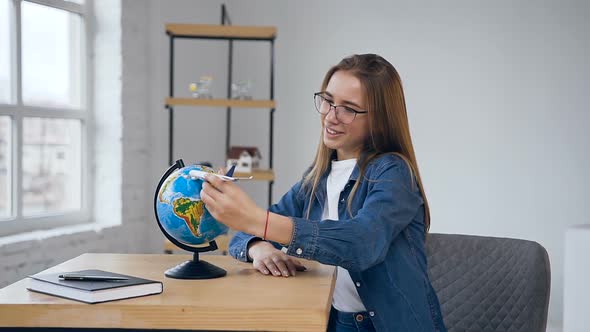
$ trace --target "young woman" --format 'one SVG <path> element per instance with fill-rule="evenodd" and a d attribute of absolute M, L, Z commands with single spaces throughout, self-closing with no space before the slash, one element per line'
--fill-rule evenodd
<path fill-rule="evenodd" d="M 304 268 L 296 258 L 305 258 L 338 267 L 337 277 L 328 331 L 445 331 L 437 296 L 428 278 L 425 242 L 430 223 L 429 209 L 418 169 L 409 129 L 405 103 L 400 77 L 392 65 L 380 56 L 371 53 L 347 57 L 327 72 L 320 92 L 314 94 L 315 106 L 320 115 L 322 127 L 315 160 L 299 182 L 267 211 L 259 207 L 235 184 L 210 175 L 200 195 L 210 213 L 219 221 L 239 231 L 231 241 L 229 253 L 240 261 L 251 261 L 261 273 L 287 277 Z"/>

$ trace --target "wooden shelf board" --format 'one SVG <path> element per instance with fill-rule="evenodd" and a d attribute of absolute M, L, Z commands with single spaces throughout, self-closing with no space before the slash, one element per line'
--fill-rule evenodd
<path fill-rule="evenodd" d="M 254 172 L 250 173 L 242 173 L 238 172 L 234 173 L 235 178 L 236 177 L 246 177 L 253 176 L 253 180 L 266 181 L 273 181 L 274 179 L 274 171 L 271 169 L 258 169 L 252 171 Z"/>
<path fill-rule="evenodd" d="M 166 98 L 166 105 L 171 106 L 188 106 L 223 107 L 250 108 L 275 108 L 277 103 L 273 100 L 245 100 L 223 99 L 209 99 L 187 98 Z"/>
<path fill-rule="evenodd" d="M 214 38 L 239 38 L 262 39 L 273 39 L 276 37 L 277 31 L 276 27 L 268 26 L 241 26 L 219 25 L 197 24 L 166 24 L 166 33 L 176 36 Z"/>

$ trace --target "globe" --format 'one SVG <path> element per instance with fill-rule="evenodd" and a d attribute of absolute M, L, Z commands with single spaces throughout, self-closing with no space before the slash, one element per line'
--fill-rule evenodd
<path fill-rule="evenodd" d="M 216 171 L 206 166 L 196 165 L 189 165 L 176 170 L 166 178 L 158 193 L 156 212 L 159 219 L 160 223 L 168 234 L 178 241 L 186 245 L 191 246 L 201 245 L 212 241 L 221 234 L 227 233 L 228 229 L 224 224 L 220 223 L 213 218 L 206 208 L 200 197 L 200 192 L 202 188 L 203 180 L 191 178 L 189 174 L 190 170 L 198 170 L 213 173 Z"/>
<path fill-rule="evenodd" d="M 181 158 L 171 166 L 166 171 L 159 181 L 154 196 L 154 209 L 157 223 L 164 235 L 173 243 L 180 248 L 193 252 L 193 260 L 182 263 L 166 271 L 165 275 L 172 278 L 185 279 L 205 279 L 226 276 L 226 271 L 214 265 L 199 259 L 199 252 L 213 251 L 217 249 L 215 238 L 228 232 L 228 227 L 217 221 L 208 211 L 200 196 L 201 191 L 204 180 L 191 177 L 189 171 L 196 170 L 214 173 L 214 170 L 209 167 L 201 165 L 185 165 Z"/>

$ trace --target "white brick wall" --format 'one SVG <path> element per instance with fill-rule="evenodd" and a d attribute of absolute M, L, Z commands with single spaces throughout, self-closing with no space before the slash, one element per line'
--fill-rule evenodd
<path fill-rule="evenodd" d="M 149 5 L 143 2 L 127 0 L 102 0 L 95 3 L 98 17 L 96 31 L 103 34 L 97 41 L 98 45 L 95 51 L 95 62 L 102 67 L 96 70 L 95 79 L 104 81 L 96 98 L 97 112 L 110 112 L 115 106 L 115 114 L 103 120 L 97 114 L 95 135 L 105 139 L 95 139 L 95 147 L 90 151 L 96 155 L 96 163 L 93 169 L 98 193 L 94 205 L 96 220 L 104 225 L 115 224 L 114 226 L 103 228 L 89 225 L 29 235 L 29 240 L 7 243 L 0 242 L 0 288 L 27 276 L 87 252 L 152 253 L 162 251 L 162 236 L 154 220 L 151 204 L 155 179 L 151 179 L 149 134 L 150 120 L 147 102 L 149 95 L 149 76 L 148 35 Z M 121 19 L 120 36 L 104 36 L 105 29 L 117 29 L 117 24 L 110 24 L 118 14 Z M 112 51 L 121 49 L 117 57 Z M 122 88 L 116 91 L 118 83 Z M 105 89 L 110 85 L 112 91 Z"/>

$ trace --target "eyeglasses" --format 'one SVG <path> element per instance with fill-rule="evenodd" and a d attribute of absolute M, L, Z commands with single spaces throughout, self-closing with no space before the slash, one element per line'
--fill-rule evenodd
<path fill-rule="evenodd" d="M 323 115 L 327 115 L 333 107 L 335 113 L 336 119 L 340 122 L 346 124 L 350 124 L 355 118 L 357 114 L 361 114 L 368 113 L 367 111 L 358 111 L 349 107 L 341 105 L 334 105 L 332 101 L 326 96 L 324 96 L 322 92 L 314 93 L 314 99 L 315 107 L 318 112 Z"/>

